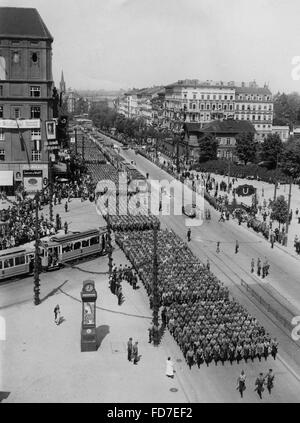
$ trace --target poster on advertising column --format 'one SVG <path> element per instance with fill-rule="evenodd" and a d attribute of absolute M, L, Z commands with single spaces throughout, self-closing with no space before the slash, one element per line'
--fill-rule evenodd
<path fill-rule="evenodd" d="M 24 188 L 27 193 L 33 193 L 38 191 L 42 189 L 43 179 L 43 171 L 41 170 L 37 170 L 31 169 L 33 170 L 23 170 L 23 182 Z"/>
<path fill-rule="evenodd" d="M 56 138 L 56 122 L 53 120 L 49 120 L 51 121 L 46 121 L 46 132 L 47 140 L 55 140 Z"/>

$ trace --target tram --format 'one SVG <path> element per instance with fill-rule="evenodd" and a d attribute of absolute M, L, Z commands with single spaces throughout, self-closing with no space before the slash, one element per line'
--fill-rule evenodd
<path fill-rule="evenodd" d="M 33 272 L 34 264 L 34 250 L 20 247 L 15 247 L 0 251 L 0 280 L 17 276 L 25 274 L 29 274 Z"/>
<path fill-rule="evenodd" d="M 92 229 L 81 232 L 71 233 L 64 235 L 58 235 L 52 236 L 48 241 L 40 240 L 39 253 L 41 266 L 41 270 L 48 271 L 58 269 L 68 262 L 86 257 L 106 254 L 108 250 L 107 245 L 107 229 L 106 228 Z M 21 275 L 32 274 L 34 270 L 34 262 L 35 252 L 34 247 L 27 248 L 25 247 L 14 247 L 16 248 L 5 249 L 0 251 L 0 281 Z"/>
<path fill-rule="evenodd" d="M 42 241 L 40 244 L 40 253 L 42 269 L 48 271 L 61 267 L 65 263 L 74 260 L 94 255 L 101 255 L 106 253 L 107 249 L 106 245 L 107 241 L 107 228 L 101 228 L 99 229 L 93 229 L 71 234 L 52 236 L 49 241 Z"/>

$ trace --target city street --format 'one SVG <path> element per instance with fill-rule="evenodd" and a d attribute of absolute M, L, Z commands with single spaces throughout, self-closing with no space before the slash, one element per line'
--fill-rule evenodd
<path fill-rule="evenodd" d="M 262 402 L 297 402 L 300 394 L 299 381 L 282 360 L 283 355 L 291 362 L 286 346 L 282 344 L 283 336 L 276 325 L 268 324 L 268 319 L 250 303 L 249 311 L 256 315 L 274 337 L 277 331 L 280 344 L 279 357 L 275 362 L 272 358 L 261 362 L 233 364 L 202 366 L 199 371 L 196 366 L 189 370 L 178 346 L 167 331 L 160 346 L 156 348 L 148 342 L 148 329 L 151 317 L 146 293 L 142 285 L 138 291 L 133 291 L 129 285 L 124 286 L 125 303 L 120 307 L 108 288 L 107 275 L 100 273 L 108 270 L 108 257 L 101 257 L 66 269 L 41 274 L 41 305 L 33 306 L 33 282 L 32 277 L 1 284 L 0 289 L 0 313 L 7 321 L 7 341 L 0 341 L 2 366 L 0 391 L 11 392 L 5 402 L 40 402 L 229 402 L 261 402 L 253 390 L 255 378 L 260 371 L 266 372 L 271 366 L 276 374 L 275 387 L 271 395 L 264 394 Z M 94 279 L 98 293 L 97 308 L 97 331 L 101 345 L 96 353 L 80 353 L 80 328 L 81 316 L 80 291 L 84 279 Z M 99 224 L 99 218 L 92 203 L 72 199 L 67 217 L 82 229 Z M 134 366 L 126 360 L 126 343 L 129 335 L 138 340 L 142 357 L 138 366 Z M 235 389 L 237 377 L 243 367 L 247 374 L 247 389 L 243 401 Z M 211 258 L 213 272 L 234 289 L 230 271 L 226 267 L 226 278 L 214 262 L 212 248 L 208 253 Z M 176 375 L 173 381 L 164 375 L 166 358 L 170 355 L 175 363 Z M 58 328 L 54 323 L 53 309 L 59 303 L 64 321 Z M 129 263 L 116 245 L 112 256 L 116 264 Z M 200 258 L 204 257 L 200 240 L 191 240 L 191 248 Z M 184 217 L 173 217 L 169 227 L 182 220 L 177 231 L 185 237 Z M 237 299 L 245 302 L 241 293 L 237 290 Z M 127 389 L 129 379 L 132 385 L 131 390 Z M 169 390 L 175 388 L 175 393 Z"/>

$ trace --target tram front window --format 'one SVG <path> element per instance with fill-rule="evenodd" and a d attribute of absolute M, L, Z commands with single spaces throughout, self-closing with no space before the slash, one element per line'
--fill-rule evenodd
<path fill-rule="evenodd" d="M 74 250 L 80 249 L 81 247 L 81 242 L 79 241 L 80 242 L 75 242 L 74 245 Z"/>

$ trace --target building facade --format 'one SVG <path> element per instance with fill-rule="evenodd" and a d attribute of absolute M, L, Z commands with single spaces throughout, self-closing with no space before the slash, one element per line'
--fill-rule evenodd
<path fill-rule="evenodd" d="M 274 126 L 273 124 L 272 129 L 272 134 L 278 134 L 280 137 L 282 142 L 287 142 L 289 138 L 290 134 L 290 130 L 289 126 Z"/>
<path fill-rule="evenodd" d="M 4 185 L 3 179 L 5 179 L 7 186 L 16 185 L 24 181 L 24 175 L 36 170 L 42 179 L 48 176 L 48 160 L 46 122 L 52 119 L 53 113 L 52 42 L 53 38 L 36 9 L 30 8 L 1 7 L 0 12 L 0 168 L 0 185 Z"/>
<path fill-rule="evenodd" d="M 165 87 L 164 118 L 164 126 L 172 130 L 179 131 L 183 123 L 194 122 L 199 123 L 203 125 L 216 119 L 222 120 L 231 119 L 250 121 L 254 126 L 256 130 L 258 139 L 262 140 L 267 134 L 272 132 L 273 112 L 273 99 L 272 94 L 267 86 L 262 87 L 258 87 L 255 81 L 251 82 L 247 85 L 243 83 L 238 87 L 233 80 L 227 83 L 210 81 L 200 82 L 197 80 L 181 80 L 176 83 Z"/>

